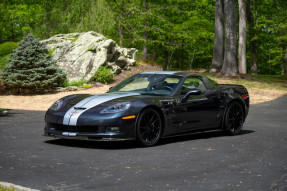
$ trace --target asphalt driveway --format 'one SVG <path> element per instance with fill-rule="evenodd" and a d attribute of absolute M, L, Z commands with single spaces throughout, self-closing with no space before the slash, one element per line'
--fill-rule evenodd
<path fill-rule="evenodd" d="M 41 190 L 261 190 L 287 190 L 287 95 L 276 100 L 258 105 L 252 105 L 242 134 L 237 136 L 225 136 L 219 132 L 193 134 L 188 136 L 164 139 L 157 146 L 150 148 L 138 148 L 134 142 L 95 142 L 51 139 L 42 136 L 44 124 L 44 111 L 11 111 L 11 115 L 4 117 L 0 117 L 0 181 L 8 182 L 23 186 Z"/>

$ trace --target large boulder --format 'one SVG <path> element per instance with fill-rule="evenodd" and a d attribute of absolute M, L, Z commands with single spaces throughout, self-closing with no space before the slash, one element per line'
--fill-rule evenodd
<path fill-rule="evenodd" d="M 136 61 L 135 60 L 137 50 L 134 48 L 122 48 L 116 45 L 115 41 L 106 38 L 102 35 L 95 32 L 91 31 L 89 32 L 81 33 L 59 34 L 52 37 L 46 40 L 40 41 L 51 51 L 53 51 L 52 56 L 56 60 L 58 65 L 67 73 L 67 77 L 68 81 L 77 81 L 84 80 L 88 81 L 92 78 L 94 74 L 100 66 L 107 65 L 111 69 L 117 74 L 121 72 L 121 69 L 129 68 L 130 65 L 135 65 Z"/>

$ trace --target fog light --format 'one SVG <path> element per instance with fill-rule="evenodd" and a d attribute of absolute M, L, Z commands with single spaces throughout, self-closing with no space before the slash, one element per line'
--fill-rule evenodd
<path fill-rule="evenodd" d="M 106 130 L 106 132 L 119 132 L 119 127 L 107 127 Z"/>

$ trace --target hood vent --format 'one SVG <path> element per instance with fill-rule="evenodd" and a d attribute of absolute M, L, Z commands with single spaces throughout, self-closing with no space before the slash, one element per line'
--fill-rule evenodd
<path fill-rule="evenodd" d="M 74 107 L 74 109 L 79 110 L 85 110 L 87 108 L 81 107 Z"/>

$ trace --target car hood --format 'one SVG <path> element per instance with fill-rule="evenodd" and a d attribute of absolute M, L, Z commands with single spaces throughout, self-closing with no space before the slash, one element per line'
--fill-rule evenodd
<path fill-rule="evenodd" d="M 68 110 L 64 116 L 63 123 L 65 125 L 76 125 L 77 121 L 77 120 L 81 114 L 90 109 L 96 106 L 109 101 L 116 99 L 132 96 L 136 96 L 141 94 L 135 93 L 118 92 L 116 93 L 108 93 L 97 95 L 89 96 L 83 99 L 74 105 Z"/>

